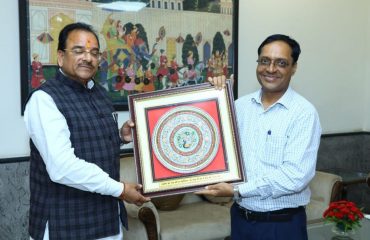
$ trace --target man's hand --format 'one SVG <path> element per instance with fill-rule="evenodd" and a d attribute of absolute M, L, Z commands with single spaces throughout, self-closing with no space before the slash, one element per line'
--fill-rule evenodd
<path fill-rule="evenodd" d="M 150 198 L 145 197 L 142 195 L 141 195 L 139 191 L 142 187 L 143 186 L 139 184 L 129 183 L 124 183 L 124 189 L 120 196 L 119 195 L 119 199 L 123 200 L 129 203 L 132 203 L 138 206 L 140 206 L 144 203 L 150 201 Z"/>
<path fill-rule="evenodd" d="M 225 183 L 219 183 L 217 184 L 206 186 L 204 190 L 201 190 L 194 193 L 199 195 L 202 194 L 209 195 L 219 197 L 232 197 L 234 194 L 233 186 L 231 184 Z"/>
<path fill-rule="evenodd" d="M 122 126 L 120 130 L 120 133 L 121 139 L 124 143 L 128 143 L 132 142 L 133 137 L 132 139 L 131 129 L 136 126 L 135 125 L 133 121 L 129 120 L 127 120 Z"/>
<path fill-rule="evenodd" d="M 215 86 L 216 89 L 220 90 L 224 88 L 225 88 L 226 84 L 226 77 L 223 75 L 215 77 L 209 77 L 208 80 L 211 84 Z"/>
<path fill-rule="evenodd" d="M 216 77 L 209 77 L 208 80 L 211 84 L 215 86 L 216 89 L 221 90 L 221 89 L 226 87 L 226 80 L 227 80 L 225 76 L 223 75 Z M 234 76 L 235 75 L 231 74 L 230 79 L 232 86 L 234 82 Z"/>

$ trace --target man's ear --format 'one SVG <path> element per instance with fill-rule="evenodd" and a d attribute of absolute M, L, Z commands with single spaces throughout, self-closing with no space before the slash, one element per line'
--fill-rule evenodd
<path fill-rule="evenodd" d="M 59 67 L 62 67 L 63 65 L 64 58 L 65 52 L 61 50 L 58 50 L 57 55 L 57 62 Z"/>
<path fill-rule="evenodd" d="M 292 72 L 292 77 L 294 75 L 297 69 L 298 62 L 297 64 L 297 62 L 293 65 Z"/>

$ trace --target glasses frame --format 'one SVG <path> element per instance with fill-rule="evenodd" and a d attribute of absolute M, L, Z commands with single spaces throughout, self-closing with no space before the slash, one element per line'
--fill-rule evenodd
<path fill-rule="evenodd" d="M 64 52 L 70 52 L 75 57 L 80 57 L 84 56 L 85 57 L 87 53 L 88 54 L 93 58 L 99 61 L 100 61 L 102 53 L 96 48 L 90 49 L 90 50 L 78 47 L 75 47 L 71 49 L 63 49 Z M 96 50 L 99 52 L 97 54 L 90 52 L 93 51 Z M 78 50 L 81 50 L 81 52 L 78 52 Z"/>
<path fill-rule="evenodd" d="M 263 57 L 261 58 L 256 60 L 256 61 L 258 64 L 258 66 L 266 67 L 270 67 L 272 63 L 275 68 L 285 69 L 291 65 L 288 60 L 281 58 L 271 59 L 267 57 Z M 268 61 L 265 63 L 261 62 L 264 60 Z M 285 63 L 283 65 L 279 64 L 279 62 L 281 63 Z"/>

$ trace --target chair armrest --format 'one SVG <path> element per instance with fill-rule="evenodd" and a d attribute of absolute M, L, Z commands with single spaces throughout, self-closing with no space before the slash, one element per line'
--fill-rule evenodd
<path fill-rule="evenodd" d="M 158 212 L 156 208 L 152 202 L 149 202 L 145 203 L 141 206 L 137 206 L 134 204 L 130 204 L 126 202 L 125 203 L 125 204 L 127 211 L 128 216 L 138 219 L 144 224 L 148 237 L 149 240 L 158 240 L 159 238 L 160 228 L 160 224 Z"/>

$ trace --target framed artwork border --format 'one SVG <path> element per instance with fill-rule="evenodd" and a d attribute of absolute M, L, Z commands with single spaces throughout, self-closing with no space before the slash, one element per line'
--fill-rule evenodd
<path fill-rule="evenodd" d="M 227 87 L 222 90 L 217 90 L 208 83 L 138 94 L 129 95 L 129 108 L 131 119 L 137 124 L 133 131 L 134 153 L 138 181 L 143 187 L 141 191 L 143 195 L 154 197 L 197 191 L 207 185 L 222 182 L 236 183 L 245 181 L 245 177 L 240 150 L 238 130 L 236 123 L 234 111 L 234 102 L 231 82 L 227 80 Z M 183 147 L 185 142 L 188 143 L 188 150 Z M 191 135 L 192 139 L 187 139 Z"/>
<path fill-rule="evenodd" d="M 28 12 L 28 1 L 24 0 L 18 0 L 19 24 L 19 31 L 20 53 L 20 75 L 21 105 L 21 113 L 23 116 L 26 101 L 29 93 L 29 80 L 28 82 L 29 63 L 28 56 L 30 56 L 29 43 L 29 35 Z"/>
<path fill-rule="evenodd" d="M 21 100 L 21 114 L 23 115 L 25 104 L 29 94 L 32 90 L 31 84 L 32 72 L 32 63 L 33 55 L 30 43 L 31 36 L 30 19 L 29 20 L 30 13 L 29 0 L 18 0 L 19 16 L 19 25 L 20 47 L 20 70 Z M 233 91 L 235 98 L 237 98 L 238 90 L 238 26 L 239 4 L 239 0 L 232 0 L 232 26 L 230 26 L 232 37 L 232 58 L 230 61 L 228 68 L 232 70 L 234 77 Z M 128 101 L 124 100 L 118 103 L 113 100 L 113 105 L 117 111 L 128 111 Z M 57 68 L 56 64 L 47 63 L 46 66 L 50 66 L 53 68 Z M 206 81 L 205 74 L 206 70 L 202 70 L 204 76 L 202 82 Z M 204 19 L 208 18 L 207 12 L 204 12 Z M 226 29 L 222 34 L 229 34 Z M 148 1 L 148 8 L 149 6 L 152 1 Z M 194 38 L 196 38 L 196 32 L 194 32 Z M 58 38 L 54 36 L 55 42 Z M 98 0 L 94 1 L 92 2 L 100 2 Z M 154 90 L 159 90 L 159 87 Z M 50 51 L 54 51 L 51 48 Z M 207 66 L 206 62 L 204 65 Z M 97 28 L 93 25 L 95 29 Z"/>

